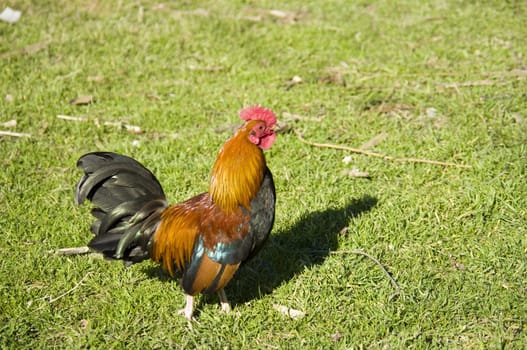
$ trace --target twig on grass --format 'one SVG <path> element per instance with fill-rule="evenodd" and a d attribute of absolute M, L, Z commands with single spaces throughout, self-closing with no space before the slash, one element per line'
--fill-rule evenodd
<path fill-rule="evenodd" d="M 79 247 L 63 248 L 55 250 L 48 251 L 48 253 L 52 253 L 60 255 L 81 255 L 89 253 L 90 251 L 89 247 L 85 246 L 81 247 Z"/>
<path fill-rule="evenodd" d="M 4 136 L 21 137 L 25 137 L 30 138 L 31 136 L 31 135 L 26 133 L 22 133 L 7 131 L 1 131 L 0 129 L 0 136 Z"/>
<path fill-rule="evenodd" d="M 101 124 L 106 126 L 110 126 L 118 128 L 123 128 L 131 134 L 142 134 L 143 130 L 139 126 L 127 124 L 121 121 L 114 122 L 106 121 Z M 85 117 L 81 117 L 64 115 L 57 115 L 56 117 L 63 120 L 79 122 L 89 122 L 89 119 Z M 101 125 L 100 121 L 96 117 L 93 121 L 95 125 L 99 127 Z"/>
<path fill-rule="evenodd" d="M 94 258 L 101 259 L 105 257 L 104 254 L 97 252 L 93 252 L 89 247 L 85 246 L 80 246 L 82 247 L 71 247 L 52 250 L 47 251 L 48 254 L 53 254 L 69 256 L 82 255 L 87 255 Z"/>
<path fill-rule="evenodd" d="M 381 158 L 388 161 L 403 162 L 414 163 L 423 163 L 439 165 L 444 166 L 450 166 L 460 168 L 472 168 L 471 165 L 460 164 L 448 162 L 445 162 L 427 159 L 413 158 L 398 158 L 391 156 L 369 151 L 366 150 L 339 145 L 323 143 L 318 143 L 306 140 L 300 131 L 295 130 L 295 132 L 300 141 L 304 143 L 315 147 L 324 148 L 329 148 L 343 150 L 368 156 L 374 157 Z"/>
<path fill-rule="evenodd" d="M 87 118 L 83 117 L 72 116 L 64 115 L 57 115 L 58 120 L 59 119 L 71 121 L 83 122 L 87 122 L 88 120 Z"/>
<path fill-rule="evenodd" d="M 330 254 L 350 254 L 361 255 L 366 257 L 371 260 L 381 268 L 390 281 L 396 292 L 390 299 L 391 299 L 395 296 L 401 294 L 401 290 L 399 286 L 395 280 L 380 261 L 379 260 L 368 253 L 361 250 L 339 250 L 337 251 L 331 251 Z"/>
<path fill-rule="evenodd" d="M 496 81 L 498 80 L 484 79 L 486 80 L 471 81 L 457 82 L 441 83 L 437 84 L 438 87 L 449 88 L 453 88 L 457 90 L 460 87 L 468 87 L 487 86 L 496 85 L 500 86 L 510 84 L 514 82 L 516 80 Z M 516 79 L 520 81 L 520 78 Z"/>

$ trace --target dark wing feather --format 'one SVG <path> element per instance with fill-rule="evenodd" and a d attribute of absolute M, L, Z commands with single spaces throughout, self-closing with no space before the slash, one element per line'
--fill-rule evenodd
<path fill-rule="evenodd" d="M 249 253 L 244 257 L 244 262 L 250 260 L 262 247 L 267 240 L 274 224 L 275 216 L 276 195 L 274 182 L 272 174 L 267 167 L 261 187 L 256 197 L 251 203 L 251 219 L 249 232 L 248 236 L 252 237 L 249 242 L 244 242 L 243 248 Z"/>

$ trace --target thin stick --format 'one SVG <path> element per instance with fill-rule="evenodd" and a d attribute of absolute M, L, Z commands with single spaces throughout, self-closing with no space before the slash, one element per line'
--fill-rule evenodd
<path fill-rule="evenodd" d="M 134 134 L 142 134 L 143 132 L 141 128 L 139 126 L 126 124 L 120 121 L 114 122 L 107 121 L 103 123 L 103 125 L 121 128 L 122 127 L 126 129 L 129 133 Z M 57 115 L 56 117 L 59 119 L 70 121 L 81 122 L 89 122 L 88 118 L 84 117 L 80 117 L 64 115 Z M 99 125 L 99 121 L 95 118 L 94 122 L 98 127 Z"/>
<path fill-rule="evenodd" d="M 365 252 L 361 250 L 340 250 L 338 251 L 331 251 L 330 254 L 352 254 L 365 256 L 377 264 L 383 271 L 390 281 L 392 285 L 396 291 L 396 295 L 400 295 L 401 294 L 401 290 L 398 284 L 397 283 L 387 270 L 380 261 L 368 253 Z"/>
<path fill-rule="evenodd" d="M 89 247 L 85 246 L 81 247 L 79 247 L 63 248 L 55 250 L 48 251 L 48 253 L 52 253 L 62 255 L 83 255 L 89 253 L 90 251 Z"/>
<path fill-rule="evenodd" d="M 82 283 L 91 273 L 92 272 L 88 272 L 74 287 L 58 296 L 49 300 L 49 303 L 52 303 L 60 299 L 68 294 L 72 292 L 79 287 Z"/>
<path fill-rule="evenodd" d="M 0 136 L 4 136 L 21 137 L 25 137 L 29 138 L 32 136 L 29 134 L 25 133 L 21 133 L 6 131 L 1 131 L 0 129 Z"/>
<path fill-rule="evenodd" d="M 88 121 L 88 119 L 84 117 L 80 117 L 64 115 L 57 115 L 57 118 L 65 120 L 73 121 L 86 122 Z"/>
<path fill-rule="evenodd" d="M 295 130 L 295 132 L 300 141 L 304 143 L 315 147 L 324 148 L 329 148 L 343 150 L 368 156 L 374 157 L 381 158 L 388 161 L 405 162 L 418 163 L 423 163 L 439 165 L 444 166 L 450 166 L 460 168 L 472 168 L 471 165 L 460 164 L 426 159 L 414 158 L 399 158 L 365 150 L 339 145 L 323 143 L 317 143 L 309 141 L 304 139 L 300 131 Z"/>
<path fill-rule="evenodd" d="M 83 255 L 87 255 L 90 257 L 97 259 L 104 259 L 106 256 L 102 253 L 97 252 L 93 252 L 90 248 L 86 246 L 85 246 L 80 247 L 62 248 L 60 249 L 47 251 L 47 253 L 52 254 L 62 255 L 69 256 Z"/>

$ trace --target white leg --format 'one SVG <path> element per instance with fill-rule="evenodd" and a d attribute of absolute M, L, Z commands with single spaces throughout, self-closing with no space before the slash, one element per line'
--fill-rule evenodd
<path fill-rule="evenodd" d="M 178 314 L 181 314 L 185 316 L 188 320 L 192 320 L 193 312 L 193 305 L 194 297 L 190 295 L 186 295 L 186 305 L 184 309 L 179 310 Z"/>
<path fill-rule="evenodd" d="M 217 292 L 220 302 L 221 308 L 223 312 L 228 313 L 231 311 L 231 308 L 225 292 L 224 289 L 221 289 L 221 290 Z"/>

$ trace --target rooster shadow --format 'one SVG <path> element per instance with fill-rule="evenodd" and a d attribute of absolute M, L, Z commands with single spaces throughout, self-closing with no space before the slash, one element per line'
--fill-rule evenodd
<path fill-rule="evenodd" d="M 351 219 L 371 210 L 377 203 L 377 198 L 367 195 L 359 199 L 354 199 L 344 206 L 337 208 L 329 208 L 322 211 L 315 211 L 306 214 L 291 227 L 271 234 L 268 241 L 257 255 L 251 260 L 241 267 L 230 284 L 226 287 L 226 291 L 233 305 L 242 304 L 269 294 L 283 283 L 290 280 L 307 268 L 323 263 L 330 253 L 338 248 L 338 236 L 348 225 Z"/>
<path fill-rule="evenodd" d="M 322 264 L 330 252 L 338 249 L 338 237 L 341 231 L 349 225 L 349 220 L 371 210 L 377 203 L 377 198 L 367 195 L 359 199 L 353 199 L 346 206 L 307 213 L 296 222 L 293 226 L 278 232 L 273 232 L 260 252 L 253 258 L 243 265 L 226 288 L 226 292 L 232 305 L 239 305 L 271 293 L 283 283 L 290 280 L 307 268 L 314 265 Z M 150 277 L 156 277 L 167 282 L 173 281 L 169 275 L 154 265 L 145 265 L 142 270 Z M 198 303 L 212 303 L 218 300 L 214 296 L 204 296 Z"/>

